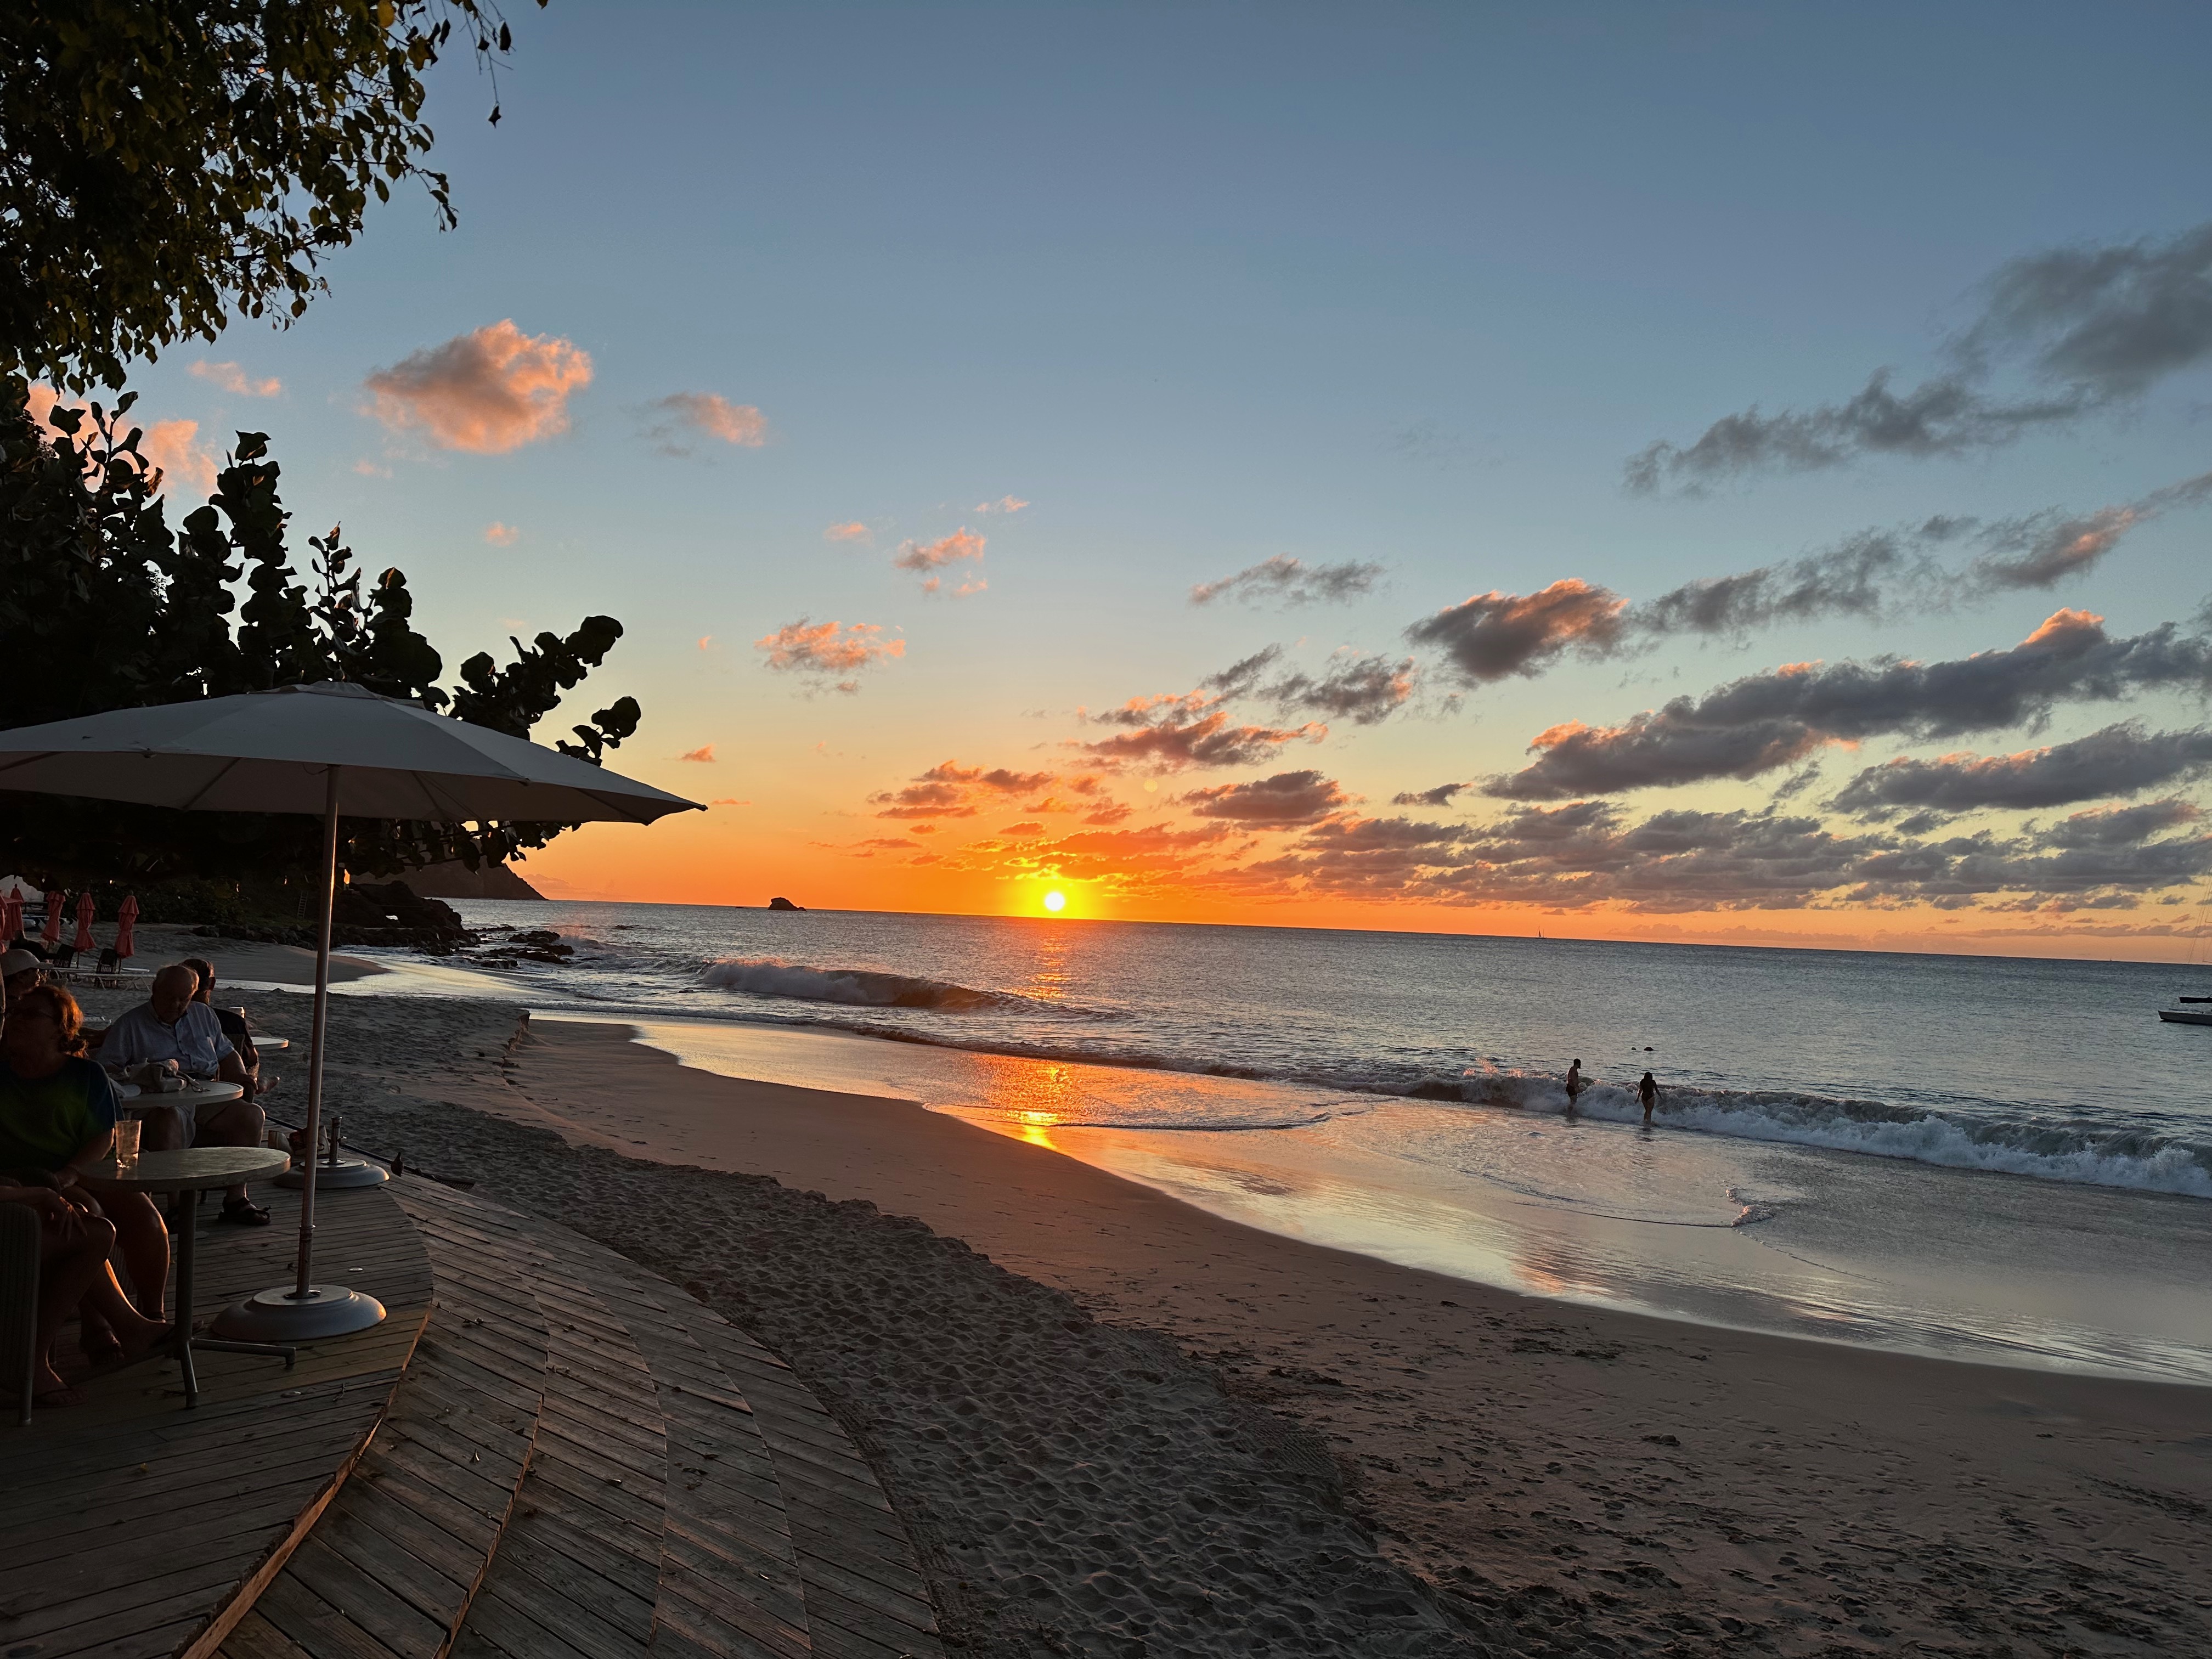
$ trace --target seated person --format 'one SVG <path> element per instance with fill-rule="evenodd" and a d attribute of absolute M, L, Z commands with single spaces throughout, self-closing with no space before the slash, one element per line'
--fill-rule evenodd
<path fill-rule="evenodd" d="M 193 969 L 179 963 L 163 968 L 154 976 L 149 1001 L 118 1016 L 111 1024 L 100 1048 L 101 1063 L 111 1069 L 173 1060 L 187 1078 L 234 1082 L 249 1091 L 241 1100 L 143 1113 L 144 1146 L 147 1150 L 167 1150 L 187 1146 L 258 1146 L 263 1144 L 266 1117 L 252 1099 L 252 1075 L 224 1036 L 212 1006 L 193 1000 L 199 978 Z M 266 1225 L 270 1218 L 267 1210 L 253 1204 L 241 1184 L 227 1195 L 219 1220 L 234 1224 Z"/>
<path fill-rule="evenodd" d="M 251 1079 L 248 1098 L 257 1098 L 272 1091 L 279 1081 L 274 1075 L 264 1075 L 260 1069 L 260 1057 L 244 1016 L 236 1011 L 211 1003 L 216 983 L 216 969 L 207 958 L 185 957 L 181 964 L 197 973 L 198 982 L 193 1000 L 213 1009 L 224 1035 L 245 1066 Z"/>
<path fill-rule="evenodd" d="M 80 1010 L 67 990 L 40 986 L 9 1003 L 0 1037 L 0 1168 L 10 1187 L 37 1187 L 56 1194 L 102 1223 L 112 1243 L 119 1237 L 125 1261 L 148 1319 L 159 1324 L 169 1268 L 168 1236 L 150 1199 L 83 1173 L 111 1152 L 116 1097 L 104 1072 L 81 1054 Z M 138 1336 L 138 1317 L 116 1319 L 101 1281 L 93 1284 L 83 1310 L 85 1347 L 94 1358 L 128 1357 Z"/>
<path fill-rule="evenodd" d="M 73 1307 L 101 1319 L 116 1357 L 127 1360 L 144 1358 L 172 1334 L 167 1323 L 140 1316 L 125 1298 L 107 1263 L 118 1236 L 112 1223 L 66 1193 L 45 1185 L 24 1186 L 0 1175 L 0 1203 L 20 1203 L 37 1210 L 40 1218 L 40 1279 L 34 1338 L 35 1368 L 32 1389 L 34 1404 L 44 1408 L 83 1403 L 82 1392 L 65 1384 L 52 1363 L 52 1346 L 60 1325 Z"/>
<path fill-rule="evenodd" d="M 6 997 L 9 1001 L 26 994 L 40 981 L 45 963 L 28 950 L 17 946 L 0 954 L 0 981 L 4 981 Z"/>

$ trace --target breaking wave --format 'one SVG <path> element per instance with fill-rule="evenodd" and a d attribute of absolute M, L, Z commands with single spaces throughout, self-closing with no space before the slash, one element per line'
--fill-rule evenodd
<path fill-rule="evenodd" d="M 1030 1006 L 1026 999 L 929 979 L 864 969 L 821 969 L 793 964 L 778 958 L 721 960 L 709 964 L 700 975 L 705 985 L 767 999 L 785 999 L 860 1007 L 932 1009 L 957 1012 Z"/>
<path fill-rule="evenodd" d="M 1751 1139 L 1816 1146 L 1948 1167 L 2008 1173 L 2065 1182 L 2212 1199 L 2212 1148 L 2135 1124 L 2118 1127 L 2084 1118 L 2017 1118 L 1997 1110 L 1981 1115 L 1778 1091 L 1704 1091 L 1674 1085 L 1664 1090 L 1656 1120 L 1668 1128 Z M 1567 1109 L 1563 1081 L 1553 1075 L 1485 1066 L 1455 1081 L 1431 1079 L 1411 1091 L 1421 1097 L 1561 1114 Z M 1632 1088 L 1599 1084 L 1582 1096 L 1576 1109 L 1583 1116 L 1627 1123 L 1641 1122 L 1641 1108 Z"/>

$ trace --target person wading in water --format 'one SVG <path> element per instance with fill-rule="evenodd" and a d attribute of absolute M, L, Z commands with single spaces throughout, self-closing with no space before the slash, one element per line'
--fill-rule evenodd
<path fill-rule="evenodd" d="M 1577 1056 L 1572 1062 L 1565 1081 L 1565 1089 L 1568 1103 L 1568 1110 L 1571 1115 L 1575 1111 L 1579 1096 L 1587 1091 L 1588 1085 L 1582 1075 L 1581 1068 L 1582 1063 Z"/>
<path fill-rule="evenodd" d="M 1638 1094 L 1642 1107 L 1643 1121 L 1646 1125 L 1651 1122 L 1653 1112 L 1659 1100 L 1659 1089 L 1651 1073 L 1647 1069 L 1643 1074 L 1638 1087 Z"/>

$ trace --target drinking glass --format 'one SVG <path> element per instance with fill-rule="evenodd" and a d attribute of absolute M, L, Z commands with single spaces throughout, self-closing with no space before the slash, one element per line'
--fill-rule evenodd
<path fill-rule="evenodd" d="M 138 1119 L 119 1117 L 114 1124 L 114 1158 L 119 1170 L 127 1170 L 134 1167 L 139 1154 L 142 1125 Z"/>

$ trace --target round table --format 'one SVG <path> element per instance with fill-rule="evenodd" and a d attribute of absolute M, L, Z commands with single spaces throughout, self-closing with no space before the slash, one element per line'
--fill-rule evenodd
<path fill-rule="evenodd" d="M 216 1079 L 196 1080 L 180 1090 L 164 1092 L 149 1091 L 132 1085 L 116 1082 L 113 1085 L 120 1109 L 138 1113 L 167 1107 L 189 1107 L 196 1112 L 198 1106 L 227 1103 L 239 1099 L 246 1093 L 243 1085 Z"/>
<path fill-rule="evenodd" d="M 180 1366 L 187 1408 L 197 1404 L 198 1389 L 192 1353 L 195 1347 L 282 1358 L 289 1370 L 296 1354 L 289 1346 L 240 1342 L 195 1337 L 192 1334 L 196 1234 L 191 1194 L 270 1177 L 290 1165 L 288 1153 L 264 1147 L 197 1147 L 176 1151 L 144 1152 L 125 1170 L 110 1158 L 83 1169 L 85 1177 L 123 1190 L 177 1196 L 180 1214 L 171 1228 L 175 1249 L 176 1292 L 172 1310 L 176 1328 L 172 1352 Z M 145 1097 L 152 1101 L 174 1101 L 182 1095 Z"/>
<path fill-rule="evenodd" d="M 251 1040 L 258 1052 L 264 1054 L 287 1051 L 290 1046 L 289 1040 L 276 1036 L 265 1036 L 257 1033 L 252 1035 Z"/>

